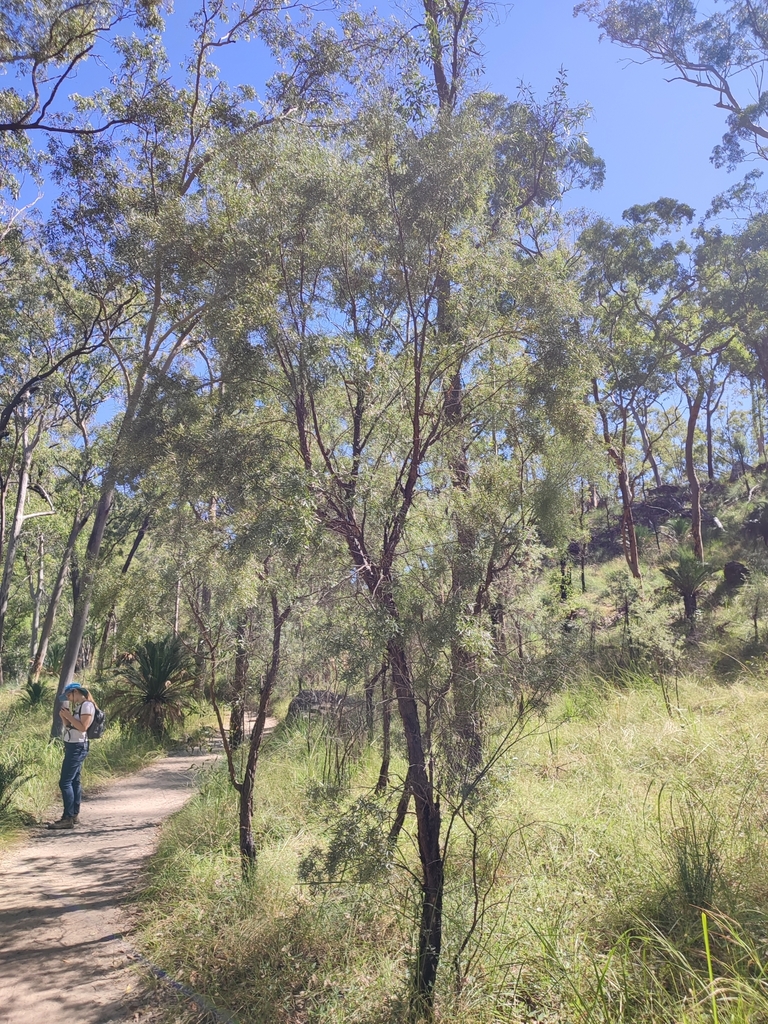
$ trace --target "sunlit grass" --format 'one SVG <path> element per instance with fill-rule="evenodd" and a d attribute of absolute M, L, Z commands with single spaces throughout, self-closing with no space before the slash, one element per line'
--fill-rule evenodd
<path fill-rule="evenodd" d="M 6 688 L 0 692 L 0 725 L 3 735 L 3 756 L 21 758 L 27 765 L 27 781 L 14 792 L 10 806 L 0 820 L 0 846 L 19 841 L 28 825 L 37 823 L 56 810 L 60 799 L 58 781 L 62 759 L 61 743 L 49 741 L 51 709 L 49 705 L 29 709 L 22 706 L 21 691 Z M 100 739 L 92 741 L 82 774 L 84 788 L 91 793 L 114 778 L 139 770 L 164 753 L 164 747 L 146 734 L 123 730 L 112 724 Z M 195 728 L 196 720 L 187 726 Z"/>
<path fill-rule="evenodd" d="M 767 859 L 768 693 L 752 679 L 726 688 L 691 679 L 680 680 L 671 709 L 651 677 L 617 687 L 599 679 L 559 694 L 487 779 L 465 823 L 457 822 L 448 856 L 444 938 L 437 1002 L 439 1019 L 452 1024 L 674 1022 L 705 1024 L 717 1009 L 720 1024 L 767 1021 L 765 981 L 768 891 L 764 866 Z M 326 842 L 332 822 L 376 781 L 377 754 L 367 751 L 355 768 L 349 793 L 338 806 L 317 798 L 323 751 L 299 730 L 274 736 L 259 767 L 254 826 L 261 849 L 256 873 L 246 884 L 238 877 L 236 802 L 220 766 L 207 776 L 200 795 L 166 826 L 142 908 L 144 947 L 155 961 L 216 1003 L 235 1011 L 242 1024 L 297 1021 L 346 1023 L 400 1020 L 413 948 L 415 908 L 413 822 L 409 820 L 394 865 L 370 884 L 339 883 L 312 887 L 298 883 L 298 865 L 311 847 Z M 702 909 L 708 914 L 711 955 L 707 961 L 701 922 Z M 481 851 L 472 864 L 472 828 Z M 447 794 L 442 807 L 446 821 L 452 802 Z"/>

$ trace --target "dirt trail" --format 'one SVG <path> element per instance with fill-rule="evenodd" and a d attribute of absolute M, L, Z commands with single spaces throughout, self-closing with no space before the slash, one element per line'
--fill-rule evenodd
<path fill-rule="evenodd" d="M 135 888 L 146 858 L 153 850 L 162 820 L 182 807 L 192 793 L 198 768 L 213 759 L 209 757 L 174 756 L 159 760 L 150 767 L 113 785 L 82 803 L 79 825 L 74 830 L 48 831 L 41 829 L 27 845 L 6 856 L 0 864 L 0 1023 L 5 1024 L 119 1024 L 134 1019 L 136 975 L 130 970 L 131 958 L 123 937 L 129 930 L 129 921 L 121 908 Z"/>

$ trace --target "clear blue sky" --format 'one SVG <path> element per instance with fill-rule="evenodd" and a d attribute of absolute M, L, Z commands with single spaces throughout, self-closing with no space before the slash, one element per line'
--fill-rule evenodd
<path fill-rule="evenodd" d="M 684 83 L 664 81 L 668 75 L 658 63 L 628 63 L 642 55 L 599 39 L 599 29 L 584 17 L 573 18 L 573 0 L 520 0 L 497 26 L 489 27 L 484 38 L 487 51 L 485 83 L 488 88 L 513 96 L 521 79 L 532 86 L 539 97 L 545 95 L 561 65 L 567 70 L 572 100 L 589 102 L 594 114 L 587 126 L 591 143 L 607 165 L 606 182 L 601 192 L 582 194 L 576 201 L 616 220 L 627 206 L 667 195 L 690 204 L 703 215 L 712 197 L 739 179 L 748 168 L 730 174 L 712 167 L 709 157 L 725 128 L 724 112 L 714 108 L 712 95 Z"/>

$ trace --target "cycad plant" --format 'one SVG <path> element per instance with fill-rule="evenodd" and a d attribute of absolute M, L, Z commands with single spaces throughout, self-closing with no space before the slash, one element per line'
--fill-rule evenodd
<path fill-rule="evenodd" d="M 683 549 L 678 552 L 677 562 L 668 564 L 661 568 L 661 572 L 669 582 L 670 588 L 683 599 L 686 618 L 692 619 L 697 609 L 697 597 L 706 583 L 719 569 L 709 563 L 699 561 L 693 552 Z"/>
<path fill-rule="evenodd" d="M 28 681 L 23 689 L 20 701 L 23 708 L 28 711 L 32 711 L 42 706 L 47 707 L 52 696 L 52 691 L 50 687 L 41 681 L 34 682 Z"/>
<path fill-rule="evenodd" d="M 673 537 L 678 545 L 683 544 L 690 534 L 691 530 L 691 521 L 684 518 L 671 518 L 666 523 L 666 527 L 671 536 Z"/>
<path fill-rule="evenodd" d="M 122 667 L 118 674 L 120 680 L 110 695 L 111 709 L 118 721 L 147 730 L 157 739 L 161 738 L 172 725 L 181 723 L 192 702 L 190 659 L 179 637 L 169 636 L 157 641 L 147 640 L 136 649 L 132 662 Z"/>

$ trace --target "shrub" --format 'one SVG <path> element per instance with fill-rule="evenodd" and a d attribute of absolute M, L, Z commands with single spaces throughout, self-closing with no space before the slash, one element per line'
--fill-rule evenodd
<path fill-rule="evenodd" d="M 156 739 L 162 737 L 172 725 L 180 724 L 193 703 L 190 686 L 192 680 L 189 657 L 178 637 L 168 636 L 158 641 L 148 640 L 136 649 L 133 661 L 122 668 L 119 673 L 120 681 L 109 694 L 111 710 L 117 720 L 124 724 L 148 730 Z"/>
<path fill-rule="evenodd" d="M 43 682 L 30 682 L 28 681 L 24 687 L 20 701 L 21 706 L 28 711 L 35 710 L 50 703 L 53 694 L 51 688 Z"/>
<path fill-rule="evenodd" d="M 32 777 L 32 773 L 29 762 L 17 752 L 9 752 L 0 757 L 0 815 L 4 814 L 9 808 L 11 800 L 17 789 Z"/>
<path fill-rule="evenodd" d="M 693 619 L 697 609 L 697 597 L 708 580 L 719 570 L 709 563 L 699 561 L 693 552 L 682 550 L 678 553 L 677 562 L 661 567 L 660 571 L 669 582 L 670 589 L 683 598 L 686 619 Z"/>

